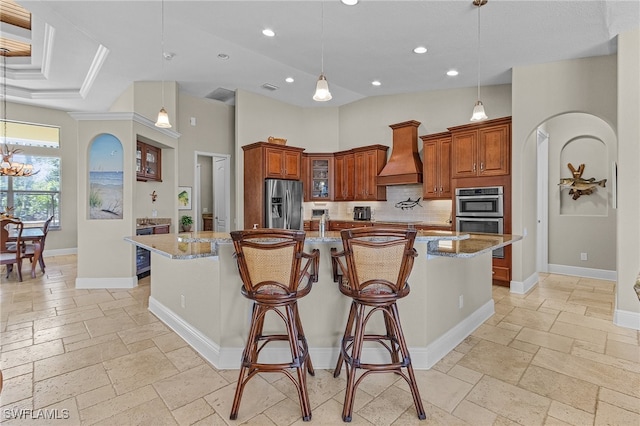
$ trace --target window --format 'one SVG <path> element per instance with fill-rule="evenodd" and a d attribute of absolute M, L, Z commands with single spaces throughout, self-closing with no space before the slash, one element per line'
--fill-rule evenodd
<path fill-rule="evenodd" d="M 60 190 L 61 186 L 60 173 L 60 158 L 29 155 L 14 154 L 15 161 L 32 164 L 37 173 L 29 177 L 12 177 L 4 176 L 0 177 L 0 210 L 5 211 L 9 206 L 13 206 L 13 215 L 25 222 L 34 221 L 44 221 L 53 214 L 54 218 L 51 224 L 51 228 L 59 228 L 60 222 Z"/>
<path fill-rule="evenodd" d="M 51 224 L 51 229 L 60 228 L 60 199 L 61 183 L 60 168 L 61 160 L 58 154 L 60 128 L 53 126 L 11 121 L 0 120 L 0 126 L 3 126 L 3 135 L 6 131 L 6 141 L 3 137 L 0 143 L 7 143 L 11 146 L 21 145 L 19 152 L 12 155 L 15 162 L 31 164 L 37 173 L 28 177 L 22 177 L 0 176 L 0 213 L 12 208 L 12 214 L 25 222 L 44 222 L 53 214 L 54 218 Z"/>

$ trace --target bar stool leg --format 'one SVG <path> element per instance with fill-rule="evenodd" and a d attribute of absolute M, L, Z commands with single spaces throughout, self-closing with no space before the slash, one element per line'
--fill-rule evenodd
<path fill-rule="evenodd" d="M 307 371 L 311 376 L 315 376 L 315 372 L 312 363 L 310 355 L 308 355 L 308 346 L 305 334 L 304 333 L 301 321 L 299 316 L 299 312 L 297 302 L 294 306 L 295 315 L 297 331 L 298 335 L 298 340 L 303 343 L 304 352 L 307 353 L 306 360 L 307 367 Z"/>
<path fill-rule="evenodd" d="M 258 373 L 249 369 L 257 360 L 257 346 L 259 334 L 261 334 L 264 312 L 260 305 L 254 303 L 252 312 L 252 316 L 249 334 L 246 345 L 243 352 L 240 370 L 235 394 L 230 415 L 230 420 L 236 420 L 244 388 L 246 384 L 252 376 Z"/>
<path fill-rule="evenodd" d="M 352 418 L 353 403 L 355 398 L 356 382 L 357 369 L 360 365 L 361 354 L 363 345 L 365 326 L 364 322 L 366 306 L 354 302 L 352 309 L 354 312 L 355 329 L 351 349 L 351 356 L 347 352 L 347 347 L 344 338 L 341 351 L 347 367 L 347 383 L 345 393 L 345 398 L 343 408 L 343 422 L 350 422 Z"/>
<path fill-rule="evenodd" d="M 409 351 L 406 343 L 401 325 L 399 313 L 396 303 L 394 303 L 389 307 L 393 316 L 393 325 L 396 330 L 398 342 L 400 346 L 400 350 L 402 353 L 407 365 L 406 366 L 409 378 L 408 382 L 414 401 L 418 417 L 421 420 L 426 419 L 426 414 L 421 399 L 411 360 Z"/>
<path fill-rule="evenodd" d="M 344 360 L 343 350 L 344 351 L 348 350 L 348 342 L 352 342 L 353 340 L 352 330 L 355 317 L 356 305 L 354 301 L 352 301 L 347 322 L 341 343 L 340 348 L 338 360 L 333 374 L 334 378 L 339 377 Z"/>
<path fill-rule="evenodd" d="M 309 421 L 311 418 L 311 409 L 306 384 L 306 376 L 308 365 L 308 351 L 306 347 L 306 341 L 299 327 L 300 323 L 298 319 L 297 308 L 294 303 L 286 307 L 288 319 L 287 324 L 287 331 L 291 352 L 297 375 L 297 382 L 295 382 L 299 398 L 302 414 L 303 421 Z"/>

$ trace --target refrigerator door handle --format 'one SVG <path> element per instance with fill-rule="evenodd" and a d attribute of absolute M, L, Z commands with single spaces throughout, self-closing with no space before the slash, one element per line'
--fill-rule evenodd
<path fill-rule="evenodd" d="M 291 197 L 290 190 L 287 189 L 285 196 L 286 211 L 285 216 L 285 229 L 290 229 L 291 221 Z"/>

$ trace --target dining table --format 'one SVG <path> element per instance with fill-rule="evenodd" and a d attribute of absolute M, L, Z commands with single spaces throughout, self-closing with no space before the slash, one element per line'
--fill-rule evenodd
<path fill-rule="evenodd" d="M 34 278 L 36 277 L 36 267 L 40 262 L 40 258 L 42 254 L 42 241 L 45 235 L 43 229 L 39 227 L 27 227 L 23 228 L 21 236 L 21 241 L 25 242 L 28 241 L 33 243 L 34 247 L 34 256 L 32 260 L 31 267 L 31 277 Z M 9 231 L 8 238 L 9 241 L 17 241 L 17 230 L 13 230 Z"/>

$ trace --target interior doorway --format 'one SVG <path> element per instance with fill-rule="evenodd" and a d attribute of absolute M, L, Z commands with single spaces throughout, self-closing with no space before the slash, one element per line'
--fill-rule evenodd
<path fill-rule="evenodd" d="M 194 187 L 193 204 L 195 231 L 202 230 L 203 226 L 202 214 L 213 214 L 213 229 L 217 232 L 230 232 L 229 226 L 230 222 L 230 155 L 196 151 L 194 151 Z"/>
<path fill-rule="evenodd" d="M 537 271 L 546 273 L 548 270 L 548 210 L 549 184 L 549 135 L 539 127 L 536 132 L 537 144 L 537 238 L 536 242 L 537 246 Z"/>

